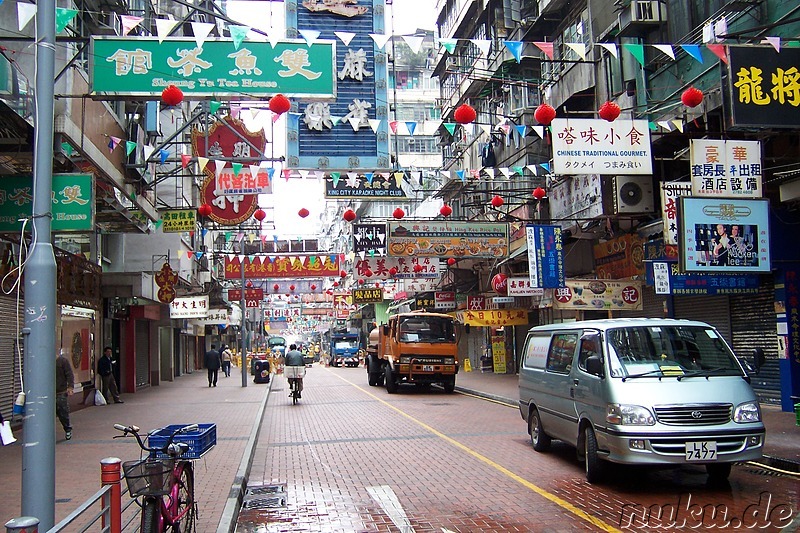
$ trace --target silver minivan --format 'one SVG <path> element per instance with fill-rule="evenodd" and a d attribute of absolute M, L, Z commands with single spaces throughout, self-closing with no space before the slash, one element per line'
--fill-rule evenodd
<path fill-rule="evenodd" d="M 553 438 L 575 447 L 585 465 L 586 477 L 592 483 L 602 480 L 609 463 L 662 465 L 703 464 L 712 479 L 726 479 L 734 462 L 761 458 L 765 434 L 759 403 L 750 385 L 747 372 L 719 333 L 707 323 L 686 320 L 637 318 L 583 321 L 532 327 L 527 335 L 519 377 L 520 411 L 527 424 L 533 448 L 540 452 L 547 451 Z"/>

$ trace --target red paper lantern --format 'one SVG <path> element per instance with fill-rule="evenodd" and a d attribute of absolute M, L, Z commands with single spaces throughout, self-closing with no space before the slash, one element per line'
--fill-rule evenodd
<path fill-rule="evenodd" d="M 498 294 L 503 295 L 507 295 L 507 291 L 508 279 L 506 275 L 501 273 L 498 273 L 492 278 L 491 283 L 493 290 Z"/>
<path fill-rule="evenodd" d="M 477 118 L 477 114 L 474 108 L 467 104 L 463 104 L 457 108 L 454 113 L 454 117 L 455 121 L 461 124 L 467 124 L 473 122 Z"/>
<path fill-rule="evenodd" d="M 264 220 L 266 216 L 266 212 L 263 210 L 259 208 L 253 213 L 253 217 L 260 222 Z"/>
<path fill-rule="evenodd" d="M 364 271 L 364 275 L 367 277 L 371 277 L 373 275 L 373 271 L 370 270 L 372 269 L 367 269 Z"/>
<path fill-rule="evenodd" d="M 345 278 L 347 276 L 347 272 L 343 270 L 340 271 L 340 276 L 341 278 Z"/>
<path fill-rule="evenodd" d="M 163 103 L 168 106 L 175 106 L 179 104 L 183 101 L 183 92 L 176 86 L 170 83 L 162 92 L 161 98 Z"/>
<path fill-rule="evenodd" d="M 615 103 L 610 101 L 606 101 L 600 108 L 598 112 L 600 117 L 601 118 L 607 121 L 612 122 L 617 118 L 618 118 L 621 112 L 621 108 Z"/>
<path fill-rule="evenodd" d="M 212 208 L 211 205 L 207 204 L 203 204 L 198 207 L 197 211 L 200 216 L 205 217 L 210 216 L 212 212 Z"/>
<path fill-rule="evenodd" d="M 537 200 L 540 200 L 546 196 L 546 192 L 543 188 L 539 187 L 536 187 L 532 193 L 533 197 Z"/>
<path fill-rule="evenodd" d="M 398 207 L 393 211 L 393 215 L 392 216 L 396 219 L 402 219 L 405 215 L 405 213 L 403 209 Z"/>
<path fill-rule="evenodd" d="M 279 285 L 278 284 L 274 284 L 273 287 L 273 288 L 276 292 L 279 288 Z"/>
<path fill-rule="evenodd" d="M 376 288 L 380 288 L 381 286 L 381 284 L 377 282 L 376 281 L 375 286 Z"/>
<path fill-rule="evenodd" d="M 452 209 L 449 205 L 446 204 L 441 207 L 439 212 L 442 216 L 447 217 L 451 215 L 453 210 Z"/>
<path fill-rule="evenodd" d="M 339 286 L 339 282 L 335 281 L 334 280 L 333 285 L 334 287 L 338 287 Z"/>
<path fill-rule="evenodd" d="M 415 264 L 413 268 L 414 273 L 418 273 L 422 271 L 423 269 L 423 267 L 421 265 L 417 264 Z"/>
<path fill-rule="evenodd" d="M 295 290 L 295 286 L 294 285 L 290 285 L 290 291 L 294 291 Z"/>
<path fill-rule="evenodd" d="M 504 203 L 504 202 L 503 198 L 497 195 L 495 195 L 491 200 L 491 205 L 496 208 L 497 208 L 501 207 Z"/>
<path fill-rule="evenodd" d="M 291 104 L 288 98 L 281 94 L 277 94 L 271 98 L 269 102 L 269 108 L 273 113 L 280 114 L 284 113 L 290 110 Z"/>
<path fill-rule="evenodd" d="M 298 212 L 298 214 L 301 218 L 305 218 L 310 214 L 309 210 L 305 208 L 301 208 Z"/>
<path fill-rule="evenodd" d="M 392 276 L 394 276 L 398 273 L 398 269 L 395 267 L 391 267 L 389 270 L 389 274 Z"/>
<path fill-rule="evenodd" d="M 448 258 L 447 261 L 448 266 L 453 266 L 457 263 L 456 259 L 451 257 L 452 258 Z"/>
<path fill-rule="evenodd" d="M 357 216 L 355 212 L 351 209 L 347 209 L 344 213 L 343 215 L 343 219 L 348 222 L 351 222 L 355 220 Z"/>
<path fill-rule="evenodd" d="M 556 112 L 553 107 L 545 103 L 543 103 L 537 107 L 534 113 L 534 117 L 536 121 L 540 124 L 545 125 L 550 125 L 552 121 L 556 116 Z"/>
<path fill-rule="evenodd" d="M 314 284 L 313 283 L 310 287 L 310 288 L 313 292 L 316 288 L 316 285 Z"/>
<path fill-rule="evenodd" d="M 681 96 L 681 100 L 684 105 L 688 107 L 693 108 L 701 104 L 703 100 L 704 96 L 702 91 L 694 87 L 690 87 L 683 92 Z"/>

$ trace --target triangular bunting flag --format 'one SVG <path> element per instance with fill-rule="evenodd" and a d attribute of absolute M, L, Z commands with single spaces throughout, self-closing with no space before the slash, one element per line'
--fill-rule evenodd
<path fill-rule="evenodd" d="M 703 62 L 700 46 L 695 44 L 681 44 L 681 48 L 685 51 L 692 57 L 702 64 Z"/>
<path fill-rule="evenodd" d="M 221 102 L 213 100 L 212 100 L 210 101 L 209 102 L 209 110 L 210 114 L 214 114 L 218 111 L 222 104 Z"/>
<path fill-rule="evenodd" d="M 341 173 L 339 172 L 331 172 L 331 176 L 333 184 L 333 187 L 336 188 L 338 187 L 338 183 L 340 179 Z"/>
<path fill-rule="evenodd" d="M 489 179 L 494 179 L 495 175 L 495 169 L 492 167 L 486 167 L 482 170 L 488 175 Z"/>
<path fill-rule="evenodd" d="M 277 28 L 271 27 L 267 32 L 268 40 L 274 50 L 275 47 L 282 38 L 281 34 Z"/>
<path fill-rule="evenodd" d="M 373 40 L 378 48 L 382 50 L 388 41 L 391 37 L 391 35 L 379 34 L 372 34 L 368 34 Z"/>
<path fill-rule="evenodd" d="M 671 58 L 673 60 L 675 60 L 675 56 L 673 47 L 669 44 L 654 44 L 652 46 Z"/>
<path fill-rule="evenodd" d="M 723 63 L 728 64 L 727 51 L 727 46 L 723 44 L 706 44 L 707 48 L 719 58 Z"/>
<path fill-rule="evenodd" d="M 282 174 L 286 182 L 288 182 L 291 176 L 292 169 L 283 169 L 282 172 Z"/>
<path fill-rule="evenodd" d="M 154 146 L 148 145 L 144 145 L 143 148 L 144 159 L 145 161 L 149 161 L 151 157 L 155 150 Z"/>
<path fill-rule="evenodd" d="M 393 174 L 394 180 L 395 178 L 396 187 L 399 188 L 401 187 L 402 180 L 404 176 L 404 172 L 396 172 Z"/>
<path fill-rule="evenodd" d="M 110 136 L 109 148 L 111 153 L 118 146 L 121 141 L 121 139 L 117 137 L 113 136 Z"/>
<path fill-rule="evenodd" d="M 679 132 L 683 133 L 684 129 L 684 124 L 682 120 L 680 119 L 674 119 L 670 122 L 679 130 Z"/>
<path fill-rule="evenodd" d="M 780 53 L 781 45 L 781 37 L 777 36 L 769 36 L 764 38 L 761 42 L 763 44 L 770 44 L 776 51 L 776 52 Z"/>
<path fill-rule="evenodd" d="M 300 29 L 298 31 L 306 42 L 308 46 L 313 45 L 315 41 L 320 37 L 321 32 L 316 30 Z"/>
<path fill-rule="evenodd" d="M 391 130 L 393 134 L 397 134 L 398 121 L 390 121 L 389 124 L 390 130 Z"/>
<path fill-rule="evenodd" d="M 64 142 L 61 144 L 62 150 L 68 157 L 73 155 L 72 154 L 74 153 L 74 149 L 71 144 L 67 142 Z"/>
<path fill-rule="evenodd" d="M 254 182 L 257 182 L 260 169 L 260 165 L 251 164 L 250 163 L 249 168 L 252 178 Z"/>
<path fill-rule="evenodd" d="M 349 117 L 348 121 L 354 131 L 358 131 L 360 127 L 361 123 L 361 118 L 357 117 Z"/>
<path fill-rule="evenodd" d="M 338 116 L 331 115 L 330 117 L 331 123 L 332 121 L 333 126 L 337 126 L 340 122 L 342 119 L 342 117 Z"/>
<path fill-rule="evenodd" d="M 206 167 L 209 162 L 209 159 L 205 157 L 199 156 L 198 157 L 198 162 L 199 170 L 202 172 Z"/>
<path fill-rule="evenodd" d="M 339 31 L 335 31 L 334 34 L 336 36 L 342 41 L 345 46 L 349 46 L 351 40 L 355 37 L 355 33 Z"/>
<path fill-rule="evenodd" d="M 549 163 L 540 163 L 540 165 L 546 172 L 550 173 L 550 168 L 551 168 Z"/>
<path fill-rule="evenodd" d="M 369 124 L 371 129 L 372 129 L 373 133 L 377 133 L 378 128 L 380 127 L 381 121 L 380 119 L 368 119 Z"/>
<path fill-rule="evenodd" d="M 575 52 L 582 60 L 586 61 L 586 45 L 583 43 L 563 43 Z"/>
<path fill-rule="evenodd" d="M 126 155 L 130 156 L 130 155 L 134 150 L 137 146 L 137 143 L 130 141 L 126 141 Z"/>
<path fill-rule="evenodd" d="M 510 171 L 508 167 L 501 167 L 498 169 L 505 178 L 510 178 Z"/>
<path fill-rule="evenodd" d="M 524 168 L 521 166 L 513 166 L 515 167 L 511 167 L 511 171 L 515 174 L 517 174 L 520 176 L 524 176 Z"/>
<path fill-rule="evenodd" d="M 372 172 L 365 172 L 365 174 L 364 174 L 368 184 L 371 186 L 373 181 L 374 173 Z"/>
<path fill-rule="evenodd" d="M 515 128 L 520 137 L 525 137 L 527 134 L 528 125 L 515 125 Z"/>
<path fill-rule="evenodd" d="M 625 43 L 622 45 L 625 50 L 627 50 L 643 67 L 645 62 L 644 55 L 644 46 L 641 44 Z"/>
<path fill-rule="evenodd" d="M 462 182 L 466 183 L 466 171 L 464 170 L 456 170 L 456 173 L 459 178 Z"/>
<path fill-rule="evenodd" d="M 240 163 L 232 163 L 232 165 L 233 173 L 235 177 L 239 175 L 244 164 Z"/>
<path fill-rule="evenodd" d="M 672 126 L 669 121 L 658 121 L 658 125 L 663 129 L 664 129 L 668 131 L 672 131 Z"/>
<path fill-rule="evenodd" d="M 156 19 L 155 21 L 156 23 L 157 35 L 159 43 L 163 43 L 163 40 L 168 37 L 173 28 L 178 24 L 178 21 L 173 19 Z"/>
<path fill-rule="evenodd" d="M 492 126 L 489 124 L 480 124 L 479 127 L 481 128 L 482 132 L 491 137 L 492 131 Z"/>
<path fill-rule="evenodd" d="M 544 126 L 538 125 L 536 126 L 531 126 L 532 130 L 540 137 L 538 138 L 544 139 Z"/>
<path fill-rule="evenodd" d="M 443 123 L 445 129 L 449 132 L 451 136 L 455 134 L 454 133 L 456 125 L 455 123 Z"/>
<path fill-rule="evenodd" d="M 455 50 L 457 43 L 457 39 L 447 38 L 440 38 L 438 41 L 440 46 L 445 49 L 448 53 L 453 54 Z"/>
<path fill-rule="evenodd" d="M 607 50 L 613 57 L 618 58 L 618 52 L 617 45 L 614 43 L 598 43 L 596 44 L 600 46 Z"/>
<path fill-rule="evenodd" d="M 56 10 L 56 33 L 59 33 L 65 29 L 70 22 L 74 19 L 78 12 L 77 10 L 57 7 Z"/>
<path fill-rule="evenodd" d="M 214 161 L 215 167 L 215 175 L 217 180 L 219 181 L 222 172 L 226 165 L 226 162 L 222 160 L 216 160 Z"/>
<path fill-rule="evenodd" d="M 347 186 L 356 189 L 360 188 L 360 183 L 359 176 L 357 172 L 347 172 Z"/>
<path fill-rule="evenodd" d="M 451 178 L 451 174 L 449 170 L 440 170 L 440 175 L 444 178 L 448 180 Z"/>
<path fill-rule="evenodd" d="M 533 42 L 550 60 L 554 60 L 553 46 L 553 42 Z"/>
<path fill-rule="evenodd" d="M 166 161 L 168 158 L 169 154 L 168 150 L 162 148 L 162 149 L 159 150 L 159 160 L 161 165 L 164 165 Z"/>
<path fill-rule="evenodd" d="M 538 176 L 538 170 L 536 165 L 526 165 L 526 168 L 532 172 L 535 176 Z"/>
<path fill-rule="evenodd" d="M 418 54 L 421 48 L 424 38 L 425 37 L 419 36 L 411 36 L 403 35 L 402 38 L 412 51 L 413 53 Z"/>
<path fill-rule="evenodd" d="M 405 122 L 405 124 L 408 130 L 410 136 L 413 136 L 417 125 L 417 123 L 413 121 L 407 121 L 409 122 Z"/>
<path fill-rule="evenodd" d="M 119 15 L 121 30 L 121 36 L 126 36 L 134 28 L 141 23 L 144 19 L 140 17 L 125 15 Z"/>
<path fill-rule="evenodd" d="M 36 14 L 37 10 L 37 6 L 35 4 L 23 3 L 17 3 L 18 26 L 18 30 L 22 31 L 33 18 Z"/>
<path fill-rule="evenodd" d="M 480 49 L 484 56 L 488 56 L 489 54 L 492 41 L 487 39 L 470 39 L 470 42 Z"/>
<path fill-rule="evenodd" d="M 654 122 L 650 121 L 649 123 L 648 121 L 648 126 L 651 131 L 657 131 L 658 127 L 658 125 Z"/>
<path fill-rule="evenodd" d="M 521 56 L 522 50 L 524 43 L 521 41 L 503 41 L 503 43 L 512 55 L 518 64 L 521 60 Z"/>
<path fill-rule="evenodd" d="M 211 23 L 197 22 L 192 22 L 191 25 L 197 47 L 202 49 L 205 41 L 208 36 L 215 25 Z"/>
<path fill-rule="evenodd" d="M 229 25 L 228 27 L 235 49 L 238 50 L 241 44 L 246 37 L 251 27 L 239 25 Z"/>

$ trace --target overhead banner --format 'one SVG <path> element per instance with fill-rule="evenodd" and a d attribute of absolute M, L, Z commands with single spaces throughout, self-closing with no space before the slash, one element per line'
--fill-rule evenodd
<path fill-rule="evenodd" d="M 444 269 L 440 258 L 425 258 L 383 257 L 366 257 L 362 259 L 356 259 L 354 273 L 356 277 L 372 280 L 423 278 L 421 279 L 439 279 Z"/>
<path fill-rule="evenodd" d="M 273 306 L 264 309 L 264 318 L 273 321 L 285 321 L 290 318 L 298 318 L 303 314 L 300 306 L 295 306 L 277 307 Z"/>
<path fill-rule="evenodd" d="M 407 197 L 400 185 L 404 176 L 403 172 L 395 173 L 387 173 L 376 172 L 367 177 L 365 174 L 332 172 L 325 179 L 325 197 L 329 199 L 343 199 L 394 200 L 403 199 Z"/>
<path fill-rule="evenodd" d="M 299 278 L 339 276 L 339 264 L 338 255 L 327 256 L 311 255 L 302 255 L 298 256 L 265 256 L 245 257 L 243 261 L 244 265 L 244 279 L 287 278 Z M 226 256 L 224 261 L 225 267 L 225 278 L 230 280 L 241 279 L 241 262 L 238 256 L 233 258 Z"/>
<path fill-rule="evenodd" d="M 761 143 L 757 141 L 725 140 L 691 139 L 690 144 L 690 160 L 692 196 L 720 197 L 760 198 L 762 194 L 762 178 Z"/>
<path fill-rule="evenodd" d="M 245 288 L 245 292 L 244 296 L 246 308 L 258 308 L 264 299 L 264 290 L 261 288 Z M 228 301 L 237 302 L 241 302 L 242 298 L 242 293 L 241 289 L 228 289 Z"/>
<path fill-rule="evenodd" d="M 456 316 L 458 321 L 466 325 L 481 327 L 500 327 L 507 326 L 526 325 L 529 323 L 528 316 L 528 310 L 524 309 L 496 309 L 492 310 L 469 310 L 457 311 Z"/>
<path fill-rule="evenodd" d="M 487 223 L 403 220 L 402 222 L 388 222 L 388 252 L 390 256 L 399 257 L 407 256 L 426 257 L 443 257 L 500 258 L 508 256 L 508 223 Z"/>
<path fill-rule="evenodd" d="M 169 210 L 161 211 L 162 228 L 162 232 L 167 233 L 187 232 L 196 230 L 196 209 L 181 209 L 179 210 Z"/>
<path fill-rule="evenodd" d="M 526 225 L 526 232 L 530 286 L 541 288 L 552 288 L 563 287 L 565 278 L 564 268 L 562 227 L 553 225 Z"/>
<path fill-rule="evenodd" d="M 289 97 L 330 99 L 336 96 L 336 78 L 335 74 L 336 44 L 333 40 L 317 39 L 311 45 L 304 40 L 285 40 L 274 43 L 246 41 L 237 48 L 231 39 L 206 39 L 201 48 L 193 37 L 171 37 L 164 39 L 138 36 L 122 37 L 92 36 L 90 40 L 89 65 L 91 93 L 110 96 L 160 97 L 162 90 L 171 84 L 177 86 L 184 94 L 194 97 L 234 98 L 238 100 L 267 97 L 280 93 Z"/>
<path fill-rule="evenodd" d="M 170 304 L 170 319 L 195 318 L 201 318 L 207 316 L 209 309 L 209 295 L 202 296 L 182 297 L 176 297 Z"/>
<path fill-rule="evenodd" d="M 386 243 L 387 231 L 385 223 L 372 223 L 366 224 L 356 223 L 352 225 L 353 231 L 353 252 L 357 254 L 362 252 L 382 255 L 386 255 Z"/>
<path fill-rule="evenodd" d="M 781 47 L 779 54 L 772 45 L 761 46 L 749 44 L 745 46 L 726 45 L 728 61 L 727 68 L 723 68 L 723 79 L 722 84 L 727 123 L 728 128 L 796 128 L 800 120 L 800 107 L 794 81 L 800 60 L 800 49 L 789 47 Z"/>
<path fill-rule="evenodd" d="M 680 201 L 681 239 L 679 245 L 682 270 L 689 272 L 707 271 L 726 272 L 767 272 L 771 271 L 769 224 L 769 202 L 765 199 L 739 200 L 727 198 L 706 198 L 682 197 Z"/>
<path fill-rule="evenodd" d="M 52 174 L 52 211 L 51 232 L 71 232 L 94 231 L 94 191 L 92 174 Z M 4 176 L 0 181 L 0 232 L 19 232 L 22 228 L 22 219 L 31 218 L 33 206 L 33 176 Z M 25 231 L 30 231 L 33 224 L 28 223 Z"/>
<path fill-rule="evenodd" d="M 649 128 L 648 121 L 620 119 L 610 122 L 600 119 L 554 119 L 552 123 L 553 155 L 553 173 L 569 175 L 586 174 L 617 175 L 652 175 L 652 159 Z"/>
<path fill-rule="evenodd" d="M 663 231 L 665 243 L 669 245 L 676 245 L 678 240 L 679 231 L 678 226 L 678 197 L 692 195 L 692 182 L 660 182 L 662 218 L 664 223 L 664 231 Z"/>
<path fill-rule="evenodd" d="M 554 290 L 554 297 L 553 308 L 560 309 L 607 310 L 642 310 L 642 281 L 629 280 L 621 281 L 571 279 L 566 281 L 566 286 Z"/>

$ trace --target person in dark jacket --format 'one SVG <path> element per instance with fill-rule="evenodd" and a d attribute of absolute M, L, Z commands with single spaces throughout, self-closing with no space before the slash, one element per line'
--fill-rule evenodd
<path fill-rule="evenodd" d="M 73 393 L 74 379 L 71 362 L 60 352 L 56 359 L 56 381 L 55 385 L 56 397 L 56 415 L 64 430 L 66 440 L 72 439 L 72 428 L 70 420 L 70 411 L 68 397 Z"/>
<path fill-rule="evenodd" d="M 125 403 L 120 399 L 117 385 L 113 374 L 112 349 L 110 346 L 105 346 L 102 357 L 98 360 L 97 371 L 101 379 L 101 391 L 107 403 L 111 403 L 111 398 L 113 398 L 114 403 Z M 111 397 L 109 397 L 110 392 Z"/>
<path fill-rule="evenodd" d="M 205 353 L 205 366 L 208 372 L 208 379 L 209 387 L 217 387 L 217 382 L 218 372 L 221 366 L 221 357 L 220 352 L 216 349 L 216 345 L 212 344 L 210 350 Z"/>

